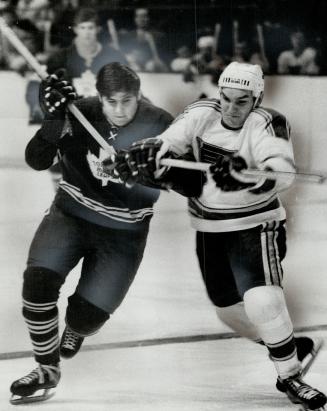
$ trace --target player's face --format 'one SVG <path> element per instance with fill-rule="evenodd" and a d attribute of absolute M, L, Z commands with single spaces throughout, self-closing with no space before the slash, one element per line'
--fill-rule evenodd
<path fill-rule="evenodd" d="M 118 92 L 108 97 L 101 96 L 102 108 L 104 114 L 108 121 L 119 127 L 127 125 L 134 117 L 138 107 L 139 96 L 123 91 L 122 92 Z"/>
<path fill-rule="evenodd" d="M 221 109 L 223 122 L 228 126 L 232 128 L 238 128 L 242 127 L 253 107 L 254 102 L 252 92 L 253 91 L 228 88 L 224 87 L 221 91 L 220 95 Z"/>
<path fill-rule="evenodd" d="M 99 29 L 95 22 L 89 21 L 91 22 L 83 22 L 78 24 L 74 27 L 74 31 L 77 38 L 86 43 L 91 43 L 97 40 L 97 36 L 99 31 Z"/>

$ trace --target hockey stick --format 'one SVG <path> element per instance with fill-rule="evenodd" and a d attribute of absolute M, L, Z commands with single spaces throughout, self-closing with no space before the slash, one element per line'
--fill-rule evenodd
<path fill-rule="evenodd" d="M 111 37 L 113 46 L 116 50 L 120 50 L 118 34 L 116 28 L 115 23 L 113 19 L 108 19 L 107 21 L 107 25 L 108 31 Z"/>
<path fill-rule="evenodd" d="M 7 25 L 4 19 L 0 16 L 0 30 L 7 39 L 15 48 L 25 59 L 28 64 L 32 67 L 41 80 L 44 80 L 48 75 L 46 71 L 37 60 L 35 57 L 27 48 L 17 36 L 15 32 Z M 73 103 L 68 103 L 68 109 L 75 117 L 86 129 L 90 134 L 106 152 L 110 155 L 116 154 L 112 146 L 108 144 L 100 134 L 90 123 L 87 119 L 82 113 Z"/>
<path fill-rule="evenodd" d="M 276 179 L 281 177 L 288 178 L 295 178 L 303 181 L 304 182 L 321 184 L 325 182 L 327 178 L 327 175 L 304 172 L 270 171 L 254 169 L 248 169 L 240 173 L 247 177 L 254 176 L 259 177 L 263 177 L 272 179 Z M 208 171 L 211 165 L 212 164 L 201 162 L 195 162 L 182 160 L 172 159 L 162 159 L 159 164 L 166 166 L 188 169 L 204 171 Z"/>

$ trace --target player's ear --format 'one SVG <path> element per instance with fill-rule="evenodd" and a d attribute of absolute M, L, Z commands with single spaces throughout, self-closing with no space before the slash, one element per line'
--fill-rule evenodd
<path fill-rule="evenodd" d="M 142 96 L 142 94 L 140 90 L 137 95 L 137 99 L 138 101 L 141 100 Z"/>

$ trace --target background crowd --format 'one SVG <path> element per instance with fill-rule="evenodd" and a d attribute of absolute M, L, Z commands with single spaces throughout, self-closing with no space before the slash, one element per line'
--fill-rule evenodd
<path fill-rule="evenodd" d="M 327 2 L 323 0 L 313 0 L 309 2 L 300 2 L 293 0 L 277 0 L 269 2 L 262 0 L 183 0 L 177 2 L 173 0 L 157 1 L 139 0 L 0 0 L 0 14 L 42 64 L 51 72 L 61 66 L 65 66 L 79 93 L 84 96 L 93 94 L 95 76 L 101 66 L 107 62 L 118 60 L 141 72 L 176 72 L 182 74 L 184 81 L 192 81 L 197 74 L 211 74 L 215 82 L 222 71 L 231 61 L 258 63 L 266 74 L 313 75 L 327 75 L 327 35 L 324 27 L 327 14 Z M 5 38 L 0 37 L 0 69 L 16 71 L 28 78 L 26 98 L 31 110 L 31 122 L 38 122 L 40 115 L 36 97 L 38 82 L 33 76 L 22 57 L 12 48 Z"/>

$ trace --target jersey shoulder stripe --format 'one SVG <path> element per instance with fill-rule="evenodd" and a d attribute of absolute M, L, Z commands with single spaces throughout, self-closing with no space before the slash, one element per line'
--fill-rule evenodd
<path fill-rule="evenodd" d="M 286 140 L 290 140 L 290 126 L 285 116 L 273 109 L 260 107 L 253 111 L 258 114 L 264 118 L 265 122 L 265 127 L 268 133 L 276 137 L 282 138 Z"/>
<path fill-rule="evenodd" d="M 213 99 L 204 99 L 198 100 L 188 105 L 180 115 L 178 115 L 174 121 L 174 123 L 183 118 L 189 113 L 195 111 L 195 110 L 204 108 L 211 112 L 212 110 L 220 113 L 221 112 L 221 108 L 219 100 L 215 99 L 211 98 Z"/>

